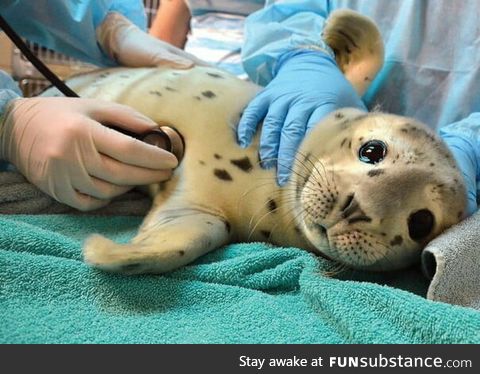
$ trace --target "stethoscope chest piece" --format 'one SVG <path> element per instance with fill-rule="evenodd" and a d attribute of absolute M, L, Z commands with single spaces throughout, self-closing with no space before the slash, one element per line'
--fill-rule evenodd
<path fill-rule="evenodd" d="M 151 131 L 145 134 L 140 139 L 146 143 L 159 147 L 166 150 L 171 153 L 175 155 L 179 163 L 180 163 L 183 158 L 185 149 L 184 141 L 181 135 L 176 130 L 171 127 L 167 126 L 162 126 L 157 129 Z"/>

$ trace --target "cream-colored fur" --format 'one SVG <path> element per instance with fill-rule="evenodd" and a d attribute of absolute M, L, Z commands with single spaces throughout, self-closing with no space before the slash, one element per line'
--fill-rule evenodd
<path fill-rule="evenodd" d="M 171 125 L 184 136 L 186 147 L 185 156 L 171 180 L 161 185 L 150 186 L 154 204 L 131 244 L 117 244 L 96 234 L 88 239 L 84 249 L 85 261 L 95 267 L 109 271 L 128 273 L 162 273 L 185 265 L 206 253 L 231 242 L 242 241 L 266 241 L 282 246 L 294 246 L 324 255 L 353 267 L 382 270 L 402 267 L 419 258 L 420 249 L 426 242 L 463 217 L 465 206 L 465 192 L 461 177 L 447 149 L 429 129 L 411 119 L 379 113 L 366 114 L 354 109 L 343 109 L 331 115 L 309 133 L 299 150 L 290 181 L 286 187 L 279 189 L 275 179 L 275 170 L 264 170 L 258 164 L 258 137 L 248 149 L 237 146 L 235 128 L 243 110 L 259 89 L 256 85 L 242 81 L 224 72 L 211 68 L 197 67 L 190 70 L 177 70 L 158 68 L 104 70 L 74 78 L 68 83 L 82 96 L 114 101 L 132 106 L 161 125 Z M 323 35 L 336 52 L 337 63 L 360 94 L 381 66 L 383 59 L 383 46 L 377 30 L 371 22 L 349 10 L 333 14 Z M 371 140 L 383 141 L 387 148 L 386 157 L 375 165 L 359 161 L 359 150 Z M 417 211 L 430 212 L 435 223 L 421 238 L 411 230 L 418 230 L 418 216 L 414 216 Z"/>

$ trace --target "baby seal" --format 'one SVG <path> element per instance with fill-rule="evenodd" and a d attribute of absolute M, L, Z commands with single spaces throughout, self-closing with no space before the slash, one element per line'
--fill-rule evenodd
<path fill-rule="evenodd" d="M 128 273 L 162 273 L 187 264 L 204 254 L 231 242 L 266 241 L 281 246 L 293 246 L 309 250 L 358 269 L 387 270 L 404 267 L 419 259 L 421 250 L 427 242 L 464 217 L 467 196 L 462 177 L 448 149 L 430 129 L 413 119 L 381 113 L 365 113 L 355 109 L 343 109 L 333 113 L 314 128 L 304 140 L 297 155 L 290 182 L 283 188 L 277 187 L 274 170 L 264 170 L 258 164 L 258 136 L 249 148 L 243 149 L 236 144 L 235 126 L 244 107 L 257 91 L 257 87 L 211 68 L 199 67 L 186 71 L 160 69 L 110 70 L 98 87 L 87 85 L 79 91 L 85 96 L 106 98 L 132 106 L 161 124 L 171 124 L 182 134 L 186 145 L 184 158 L 171 180 L 159 186 L 149 186 L 155 201 L 139 232 L 130 244 L 118 244 L 99 236 L 93 236 L 85 244 L 84 257 L 89 264 L 105 270 Z"/>
<path fill-rule="evenodd" d="M 172 126 L 181 133 L 185 142 L 184 158 L 171 179 L 160 185 L 149 186 L 154 205 L 131 243 L 119 244 L 96 234 L 89 238 L 84 245 L 84 259 L 90 265 L 103 270 L 130 274 L 166 272 L 188 264 L 206 253 L 232 242 L 265 241 L 276 245 L 302 248 L 357 269 L 386 270 L 402 268 L 419 260 L 421 250 L 427 242 L 464 217 L 466 204 L 466 193 L 462 177 L 448 149 L 430 129 L 410 118 L 376 112 L 365 113 L 355 109 L 343 109 L 331 114 L 308 133 L 298 152 L 289 183 L 281 189 L 276 183 L 275 170 L 262 170 L 258 158 L 258 135 L 248 149 L 237 146 L 235 129 L 244 108 L 260 88 L 214 68 L 196 67 L 189 70 L 176 70 L 164 68 L 110 69 L 79 76 L 68 83 L 81 96 L 113 101 L 128 105 L 148 116 L 159 124 Z M 368 20 L 351 12 L 333 14 L 325 32 L 331 32 L 330 45 L 335 51 L 339 66 L 359 93 L 363 92 L 383 63 L 383 46 L 377 30 Z M 357 32 L 352 25 L 359 25 L 363 33 Z M 348 22 L 339 22 L 348 16 Z"/>

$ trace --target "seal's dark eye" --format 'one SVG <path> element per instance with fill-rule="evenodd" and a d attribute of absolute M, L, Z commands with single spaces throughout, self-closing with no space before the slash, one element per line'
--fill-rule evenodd
<path fill-rule="evenodd" d="M 422 209 L 411 214 L 408 219 L 408 224 L 409 234 L 412 239 L 416 241 L 424 239 L 432 232 L 434 226 L 435 220 L 434 215 L 430 211 L 426 209 Z"/>
<path fill-rule="evenodd" d="M 370 140 L 364 144 L 360 147 L 358 156 L 360 161 L 371 164 L 375 164 L 381 162 L 385 158 L 387 151 L 387 147 L 385 143 L 379 140 Z"/>

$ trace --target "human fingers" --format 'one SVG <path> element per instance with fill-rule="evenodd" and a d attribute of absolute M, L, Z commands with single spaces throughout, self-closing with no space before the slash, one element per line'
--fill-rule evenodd
<path fill-rule="evenodd" d="M 311 115 L 311 108 L 306 107 L 294 110 L 290 110 L 285 120 L 285 123 L 282 129 L 279 146 L 278 157 L 277 180 L 279 185 L 283 186 L 287 183 L 290 176 L 297 151 L 300 144 L 305 136 L 307 123 Z"/>
<path fill-rule="evenodd" d="M 274 102 L 270 107 L 264 121 L 261 131 L 259 152 L 262 165 L 262 167 L 267 168 L 274 167 L 277 163 L 280 139 L 282 130 L 288 111 L 288 107 L 284 103 Z"/>
<path fill-rule="evenodd" d="M 266 115 L 269 109 L 269 101 L 266 95 L 263 95 L 261 91 L 249 104 L 244 111 L 241 118 L 237 128 L 237 133 L 238 141 L 241 147 L 245 148 L 249 146 L 256 131 L 260 122 L 261 122 Z"/>
<path fill-rule="evenodd" d="M 90 196 L 97 199 L 104 200 L 111 199 L 117 196 L 119 196 L 125 193 L 134 187 L 133 185 L 129 184 L 124 185 L 116 184 L 100 179 L 90 175 L 82 176 L 78 178 L 72 176 L 72 185 L 76 191 L 82 194 Z"/>
<path fill-rule="evenodd" d="M 76 190 L 70 183 L 65 183 L 64 178 L 58 178 L 51 183 L 50 182 L 49 188 L 46 192 L 58 201 L 81 211 L 89 211 L 97 209 L 107 205 L 111 201 L 108 199 L 99 199 L 87 194 L 82 193 Z"/>
<path fill-rule="evenodd" d="M 172 59 L 175 60 L 176 58 L 180 58 L 184 61 L 188 61 L 198 66 L 204 66 L 209 67 L 207 66 L 213 67 L 213 65 L 199 58 L 194 55 L 174 46 L 167 43 L 165 43 L 166 54 Z M 159 58 L 160 59 L 162 59 L 161 54 Z"/>
<path fill-rule="evenodd" d="M 88 164 L 87 166 L 89 176 L 113 185 L 120 186 L 135 186 L 161 182 L 167 180 L 171 177 L 172 173 L 171 169 L 167 168 L 159 170 L 131 165 L 118 161 L 110 157 L 100 154 L 96 161 Z M 111 193 L 107 188 L 106 190 L 108 194 L 116 192 L 114 188 Z M 92 193 L 90 193 L 94 196 L 101 197 Z"/>
<path fill-rule="evenodd" d="M 85 113 L 92 119 L 105 125 L 110 125 L 129 131 L 140 134 L 150 131 L 158 127 L 158 124 L 148 117 L 128 106 L 105 101 L 99 101 L 91 99 L 82 99 L 82 101 L 85 106 Z"/>
<path fill-rule="evenodd" d="M 153 145 L 148 144 L 130 136 L 126 135 L 93 121 L 89 125 L 94 145 L 98 152 L 103 154 L 123 163 L 143 168 L 156 170 L 173 169 L 179 164 L 175 156 L 169 152 Z"/>

